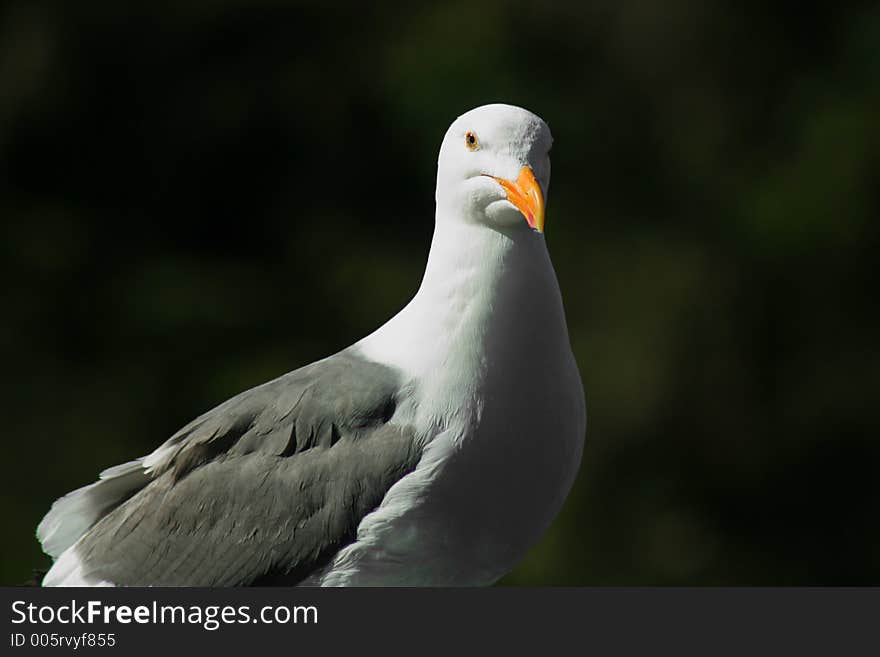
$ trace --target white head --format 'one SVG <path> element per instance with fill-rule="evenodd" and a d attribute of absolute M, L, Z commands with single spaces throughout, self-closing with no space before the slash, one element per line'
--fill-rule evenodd
<path fill-rule="evenodd" d="M 552 137 L 549 128 L 541 118 L 522 108 L 501 104 L 492 104 L 476 108 L 457 118 L 447 131 L 440 150 L 436 194 L 438 218 L 486 224 L 502 232 L 531 229 L 543 233 L 544 205 L 550 178 L 550 152 Z"/>

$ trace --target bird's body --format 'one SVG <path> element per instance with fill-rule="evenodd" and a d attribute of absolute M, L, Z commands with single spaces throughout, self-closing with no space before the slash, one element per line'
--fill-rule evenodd
<path fill-rule="evenodd" d="M 549 132 L 541 120 L 520 108 L 486 105 L 459 118 L 450 129 L 441 150 L 435 233 L 423 282 L 413 300 L 383 327 L 344 351 L 240 395 L 192 422 L 148 457 L 106 471 L 99 482 L 58 500 L 37 531 L 46 551 L 58 558 L 43 585 L 239 585 L 276 583 L 310 585 L 483 585 L 495 582 L 538 540 L 562 505 L 579 467 L 585 427 L 583 389 L 570 346 L 559 289 L 543 236 L 527 228 L 543 228 L 543 193 L 549 179 Z M 530 202 L 504 195 L 504 184 L 526 169 L 538 173 L 518 188 L 538 195 Z M 470 140 L 475 130 L 484 136 L 492 163 L 478 162 Z M 453 150 L 460 131 L 467 147 L 460 155 Z"/>

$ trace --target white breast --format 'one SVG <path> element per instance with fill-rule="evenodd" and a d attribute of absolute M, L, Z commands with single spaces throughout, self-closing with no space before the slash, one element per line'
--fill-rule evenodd
<path fill-rule="evenodd" d="M 518 242 L 483 227 L 458 227 L 453 235 L 435 235 L 432 256 L 445 250 L 442 271 L 430 260 L 420 292 L 400 314 L 357 346 L 366 357 L 393 365 L 405 373 L 412 386 L 411 404 L 398 420 L 418 426 L 427 445 L 418 467 L 394 486 L 378 508 L 360 523 L 356 541 L 340 552 L 327 569 L 307 583 L 326 585 L 488 585 L 507 573 L 544 532 L 561 507 L 579 467 L 585 428 L 583 389 L 570 346 L 557 282 L 542 237 L 523 233 L 528 241 Z"/>

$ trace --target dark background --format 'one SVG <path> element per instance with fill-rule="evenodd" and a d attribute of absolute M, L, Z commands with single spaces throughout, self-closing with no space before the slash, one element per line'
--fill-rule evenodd
<path fill-rule="evenodd" d="M 417 289 L 431 236 L 436 153 L 448 123 L 473 106 L 500 101 L 523 105 L 547 119 L 555 138 L 547 233 L 588 398 L 589 429 L 581 475 L 565 509 L 547 536 L 503 582 L 522 584 L 880 584 L 877 391 L 880 380 L 876 261 L 880 199 L 880 8 L 866 4 L 605 1 L 582 2 L 326 3 L 241 0 L 222 2 L 49 2 L 34 0 L 0 7 L 0 204 L 2 292 L 2 583 L 21 583 L 47 562 L 32 533 L 54 498 L 95 478 L 99 470 L 150 451 L 187 420 L 235 393 L 346 346 L 386 321 Z"/>

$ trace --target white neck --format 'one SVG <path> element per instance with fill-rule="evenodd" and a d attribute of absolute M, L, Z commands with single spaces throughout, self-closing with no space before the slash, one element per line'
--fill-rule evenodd
<path fill-rule="evenodd" d="M 561 337 L 567 349 L 568 341 L 559 290 L 543 237 L 526 230 L 505 235 L 484 225 L 446 218 L 438 214 L 433 240 L 422 284 L 411 302 L 388 322 L 356 345 L 365 357 L 397 367 L 409 380 L 418 380 L 423 399 L 431 400 L 432 409 L 421 409 L 435 416 L 446 417 L 480 396 L 480 386 L 499 349 L 515 350 L 540 333 L 552 341 Z M 553 332 L 554 326 L 566 334 L 558 336 Z M 549 329 L 552 337 L 543 333 Z"/>

